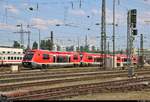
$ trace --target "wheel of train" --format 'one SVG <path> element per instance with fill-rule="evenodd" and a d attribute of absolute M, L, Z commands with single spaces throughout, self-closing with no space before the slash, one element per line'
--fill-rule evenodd
<path fill-rule="evenodd" d="M 47 65 L 43 64 L 42 67 L 42 69 L 47 69 L 49 67 Z"/>

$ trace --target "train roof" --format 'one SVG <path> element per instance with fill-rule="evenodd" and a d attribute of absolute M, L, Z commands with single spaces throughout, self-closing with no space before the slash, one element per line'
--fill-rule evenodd
<path fill-rule="evenodd" d="M 79 52 L 69 52 L 59 51 L 55 51 L 43 50 L 36 49 L 34 50 L 29 50 L 26 52 L 48 52 L 54 54 L 77 54 Z"/>
<path fill-rule="evenodd" d="M 6 48 L 11 49 L 9 48 L 16 49 L 23 49 L 21 48 L 16 48 L 8 46 L 0 46 L 0 48 Z"/>

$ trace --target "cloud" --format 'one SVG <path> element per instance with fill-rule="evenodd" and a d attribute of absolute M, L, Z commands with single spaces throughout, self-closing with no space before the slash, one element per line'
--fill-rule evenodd
<path fill-rule="evenodd" d="M 150 21 L 150 11 L 146 11 L 142 12 L 139 12 L 141 13 L 136 16 L 138 16 L 137 21 L 139 25 L 145 25 L 147 23 L 144 21 Z"/>
<path fill-rule="evenodd" d="M 52 19 L 54 20 L 50 20 L 46 21 L 48 22 L 48 25 L 54 25 L 59 24 L 63 24 L 63 22 L 57 19 Z"/>
<path fill-rule="evenodd" d="M 91 13 L 94 15 L 99 15 L 100 13 L 97 9 L 93 8 L 92 10 L 91 8 Z"/>
<path fill-rule="evenodd" d="M 137 11 L 137 24 L 138 26 L 142 26 L 146 24 L 145 20 L 146 21 L 150 21 L 150 11 Z M 116 23 L 120 26 L 128 25 L 127 24 L 127 10 L 126 12 L 116 11 Z M 106 11 L 106 22 L 109 24 L 113 22 L 113 11 L 107 8 Z"/>
<path fill-rule="evenodd" d="M 13 25 L 2 23 L 0 23 L 0 29 L 9 30 L 16 30 L 17 28 Z"/>
<path fill-rule="evenodd" d="M 115 13 L 115 17 L 116 23 L 120 24 L 118 25 L 122 25 L 126 24 L 127 20 L 126 21 L 127 18 L 126 13 L 122 12 L 118 11 L 120 12 L 116 11 Z M 111 10 L 107 8 L 106 9 L 106 21 L 108 24 L 112 24 L 113 22 L 113 10 Z"/>
<path fill-rule="evenodd" d="M 31 24 L 40 29 L 48 29 L 48 26 L 53 25 L 59 24 L 63 24 L 63 21 L 56 19 L 52 19 L 46 20 L 39 18 L 33 18 L 31 22 L 33 23 Z"/>
<path fill-rule="evenodd" d="M 74 10 L 69 10 L 69 13 L 73 15 L 80 16 L 85 16 L 86 14 L 84 10 L 78 9 L 72 9 Z"/>
<path fill-rule="evenodd" d="M 3 7 L 7 8 L 8 11 L 14 14 L 18 14 L 19 12 L 19 10 L 13 5 L 6 5 Z"/>
<path fill-rule="evenodd" d="M 142 3 L 148 5 L 150 5 L 150 0 L 141 0 Z"/>

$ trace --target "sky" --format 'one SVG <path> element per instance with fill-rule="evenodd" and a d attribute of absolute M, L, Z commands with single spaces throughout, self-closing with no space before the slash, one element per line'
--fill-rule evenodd
<path fill-rule="evenodd" d="M 81 4 L 79 0 L 0 0 L 0 45 L 12 46 L 14 40 L 20 41 L 20 34 L 15 32 L 20 31 L 20 28 L 15 25 L 22 24 L 24 31 L 31 31 L 31 46 L 34 41 L 38 42 L 39 36 L 39 30 L 40 28 L 41 40 L 48 39 L 50 36 L 50 32 L 53 31 L 54 33 L 54 42 L 62 46 L 66 46 L 77 45 L 79 40 L 80 45 L 85 45 L 85 37 L 87 34 L 88 40 L 88 44 L 93 45 L 100 47 L 100 41 L 101 25 L 96 25 L 96 23 L 101 23 L 101 4 L 102 0 L 81 0 Z M 135 38 L 134 45 L 135 49 L 140 47 L 140 34 L 144 34 L 144 48 L 150 48 L 150 35 L 149 37 L 150 29 L 150 22 L 145 22 L 150 20 L 150 0 L 116 0 L 116 24 L 119 24 L 116 28 L 116 49 L 126 49 L 127 37 L 126 39 L 127 33 L 127 14 L 128 10 L 133 9 L 137 9 L 137 24 L 138 34 Z M 113 0 L 106 0 L 106 26 L 107 40 L 110 44 L 110 49 L 112 49 L 112 29 L 113 13 L 112 8 L 113 10 Z M 27 35 L 28 34 L 24 33 L 24 39 L 25 47 L 27 44 Z M 32 6 L 33 10 L 29 10 Z M 58 24 L 61 26 L 56 26 Z M 26 26 L 29 25 L 29 28 Z"/>

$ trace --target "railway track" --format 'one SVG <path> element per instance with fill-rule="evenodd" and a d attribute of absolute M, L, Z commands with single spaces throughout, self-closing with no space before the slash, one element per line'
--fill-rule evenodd
<path fill-rule="evenodd" d="M 79 74 L 75 73 L 74 75 L 72 74 L 64 74 L 56 76 L 56 75 L 45 76 L 40 78 L 41 77 L 33 77 L 21 79 L 10 79 L 9 81 L 17 80 L 19 82 L 12 82 L 8 83 L 7 84 L 8 80 L 2 80 L 4 81 L 3 85 L 1 82 L 0 87 L 1 87 L 0 91 L 7 91 L 20 89 L 25 87 L 42 86 L 49 85 L 53 85 L 57 84 L 70 82 L 81 81 L 89 80 L 102 79 L 114 78 L 119 77 L 125 77 L 129 74 L 125 73 L 105 73 L 105 74 L 100 73 L 96 72 L 98 73 L 85 73 Z M 136 74 L 141 75 L 148 75 L 150 74 L 150 70 L 149 72 L 139 72 Z"/>
<path fill-rule="evenodd" d="M 22 75 L 26 76 L 31 75 L 32 76 L 37 74 L 38 76 L 38 74 L 41 75 L 45 74 L 46 73 L 54 74 L 57 73 L 55 74 L 60 73 L 68 73 L 83 72 L 92 72 L 101 71 L 101 70 L 97 68 L 93 68 L 87 69 L 89 68 L 86 69 L 82 68 L 84 69 L 80 69 L 76 68 L 77 69 L 73 68 L 75 69 L 68 69 L 70 70 L 64 69 L 60 70 L 54 69 L 55 70 L 50 69 L 38 70 L 31 70 L 21 71 L 14 73 L 12 73 L 8 72 L 10 73 L 6 73 L 4 72 L 0 73 L 0 78 L 3 78 L 7 76 L 9 77 L 13 76 L 11 77 L 15 77 L 24 76 Z"/>
<path fill-rule="evenodd" d="M 47 75 L 43 75 L 42 76 L 43 72 L 39 74 L 41 74 L 41 76 L 37 77 L 37 75 L 33 76 L 32 75 L 34 74 L 30 73 L 26 73 L 8 74 L 2 75 L 2 77 L 0 81 L 0 91 L 11 91 L 13 90 L 17 92 L 17 90 L 21 89 L 28 88 L 32 90 L 32 87 L 35 86 L 35 87 L 40 86 L 40 87 L 43 86 L 49 85 L 49 86 L 58 84 L 62 83 L 82 81 L 88 80 L 101 79 L 105 79 L 103 78 L 109 79 L 107 78 L 123 77 L 127 76 L 127 71 L 125 70 L 123 71 L 98 71 L 100 72 L 95 71 L 91 72 L 87 71 L 84 72 L 84 70 L 82 73 L 77 71 L 76 73 L 72 73 L 70 70 L 71 73 L 63 73 L 63 71 L 61 72 L 48 72 Z M 142 70 L 138 70 L 135 72 L 139 75 L 148 75 L 150 74 L 150 70 L 146 69 Z M 10 78 L 8 77 L 13 77 L 13 75 L 17 77 L 15 78 Z M 50 73 L 54 73 L 53 75 L 49 75 Z M 26 75 L 30 74 L 31 76 L 26 76 Z M 2 79 L 2 78 L 6 78 L 7 79 Z M 24 75 L 23 77 L 20 75 Z M 17 76 L 21 76 L 20 78 Z M 36 72 L 35 74 L 37 74 Z"/>
<path fill-rule="evenodd" d="M 0 82 L 2 82 L 1 78 L 2 79 L 5 79 L 3 80 L 7 79 L 10 80 L 8 79 L 12 80 L 16 78 L 17 79 L 15 80 L 20 79 L 24 77 L 29 77 L 33 76 L 32 77 L 36 76 L 37 78 L 37 76 L 50 75 L 64 74 L 68 74 L 69 72 L 69 74 L 73 73 L 71 74 L 78 73 L 82 73 L 95 72 L 104 73 L 102 74 L 108 73 L 112 73 L 112 74 L 114 73 L 127 72 L 127 70 L 121 70 L 117 71 L 119 70 L 115 71 L 117 70 L 109 71 L 103 71 L 97 68 L 98 69 L 91 69 L 89 70 L 85 69 L 79 70 L 81 69 L 67 70 L 63 70 L 55 71 L 57 70 L 53 71 L 55 70 L 51 71 L 53 70 L 38 71 L 31 71 L 33 70 L 29 71 L 22 72 L 16 73 L 1 73 L 0 76 Z M 138 72 L 139 71 L 150 71 L 150 69 L 142 69 L 142 70 L 140 69 L 135 70 Z"/>
<path fill-rule="evenodd" d="M 8 83 L 15 82 L 26 81 L 35 80 L 48 79 L 55 78 L 68 77 L 83 76 L 88 75 L 92 76 L 93 75 L 99 75 L 101 74 L 102 76 L 106 74 L 108 75 L 110 74 L 114 75 L 112 74 L 117 75 L 115 74 L 122 75 L 122 74 L 125 75 L 123 74 L 127 75 L 127 72 L 125 71 L 97 71 L 93 70 L 95 71 L 92 71 L 88 72 L 90 71 L 78 72 L 69 72 L 71 73 L 67 72 L 48 72 L 34 73 L 18 74 L 12 74 L 0 75 L 0 83 Z M 141 74 L 139 73 L 143 74 L 150 73 L 150 70 L 142 70 L 144 71 L 139 72 L 141 71 L 135 71 L 138 75 L 138 73 Z"/>
<path fill-rule="evenodd" d="M 67 72 L 56 72 L 58 73 L 54 72 L 56 73 L 50 72 L 40 73 L 32 74 L 34 73 L 30 74 L 32 73 L 28 74 L 30 73 L 26 74 L 10 75 L 1 75 L 0 78 L 0 83 L 11 82 L 21 81 L 25 80 L 23 81 L 30 80 L 34 80 L 43 79 L 47 78 L 45 79 L 54 78 L 69 77 L 73 76 L 77 76 L 92 75 L 107 74 L 113 74 L 126 73 L 126 71 L 112 71 L 108 72 L 107 70 L 107 72 L 95 71 L 91 72 L 93 71 L 89 72 L 87 71 L 85 72 L 69 72 L 71 73 Z M 144 71 L 147 72 L 149 71 Z"/>
<path fill-rule="evenodd" d="M 75 96 L 90 94 L 103 92 L 114 91 L 116 92 L 117 91 L 140 90 L 142 90 L 144 88 L 150 88 L 150 83 L 149 85 L 150 79 L 150 77 L 143 77 L 145 78 L 128 79 L 113 81 L 104 82 L 96 83 L 85 84 L 75 85 L 63 87 L 54 88 L 39 90 L 33 90 L 29 92 L 25 93 L 21 95 L 21 94 L 17 96 L 8 96 L 8 99 L 11 100 L 55 100 L 62 99 Z"/>
<path fill-rule="evenodd" d="M 69 71 L 69 73 L 72 72 L 86 72 L 90 71 L 88 72 L 93 71 L 104 71 L 104 70 L 97 67 L 77 67 L 75 68 L 57 68 L 47 69 L 43 69 L 39 70 L 41 69 L 27 70 L 20 70 L 19 72 L 13 73 L 11 71 L 5 72 L 0 72 L 0 78 L 1 76 L 10 75 L 15 75 L 13 76 L 20 74 L 24 74 L 35 73 L 33 74 L 38 73 L 53 72 L 53 73 L 64 72 L 68 73 Z M 150 70 L 150 69 L 146 68 L 142 68 L 144 69 L 135 69 L 138 70 Z M 113 71 L 121 71 L 118 69 L 114 69 Z M 123 71 L 127 71 L 127 69 L 126 69 Z M 108 71 L 112 71 L 113 70 L 110 70 Z"/>
<path fill-rule="evenodd" d="M 36 69 L 26 68 L 20 67 L 22 68 L 18 68 L 20 69 L 18 73 L 32 73 L 36 72 L 34 73 L 38 72 L 49 71 L 55 72 L 56 70 L 57 72 L 60 71 L 83 71 L 88 70 L 86 71 L 99 70 L 103 70 L 97 67 L 75 67 L 61 68 L 54 68 L 40 69 Z M 0 74 L 11 74 L 12 73 L 10 69 L 12 69 L 8 67 L 6 68 L 0 68 Z M 6 69 L 7 69 L 7 71 L 3 71 Z"/>

